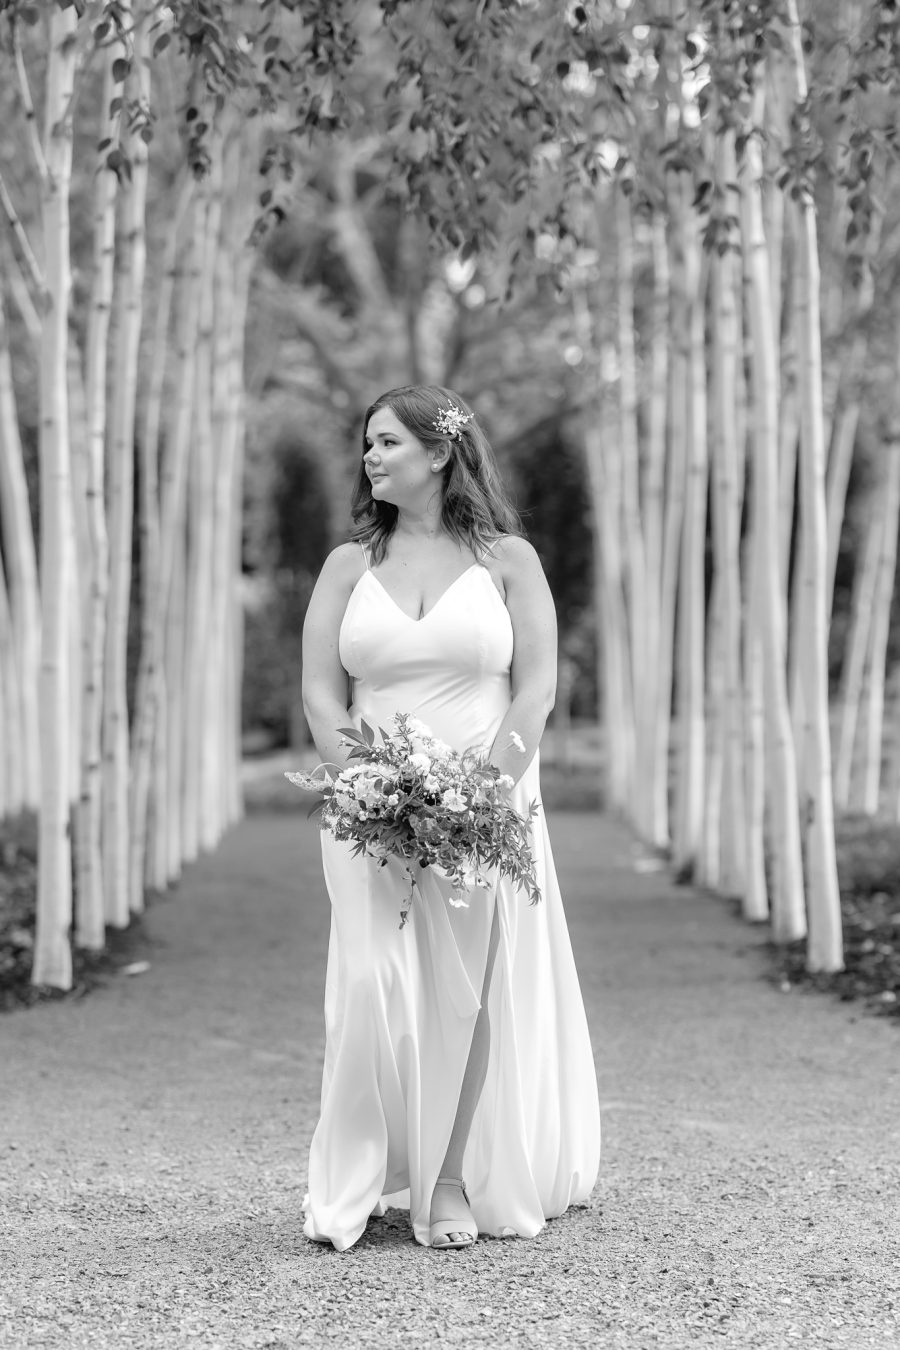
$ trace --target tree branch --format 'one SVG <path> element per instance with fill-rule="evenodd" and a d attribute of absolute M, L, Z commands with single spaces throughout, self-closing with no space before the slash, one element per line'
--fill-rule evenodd
<path fill-rule="evenodd" d="M 49 304 L 49 293 L 40 268 L 21 220 L 7 189 L 2 173 L 0 173 L 0 206 L 7 219 L 12 235 L 18 246 L 20 263 L 24 263 L 24 270 L 38 296 L 39 302 L 38 311 L 46 311 Z"/>
<path fill-rule="evenodd" d="M 42 329 L 41 319 L 34 304 L 28 284 L 23 274 L 20 264 L 4 234 L 0 239 L 0 259 L 9 290 L 27 330 L 30 339 L 36 350 L 39 348 Z"/>
<path fill-rule="evenodd" d="M 21 101 L 25 119 L 27 132 L 38 173 L 42 183 L 47 181 L 48 173 L 47 165 L 36 117 L 33 99 L 22 47 L 19 28 L 14 19 L 11 23 L 13 51 Z"/>
<path fill-rule="evenodd" d="M 336 147 L 333 174 L 337 203 L 332 213 L 334 233 L 346 265 L 366 305 L 385 309 L 393 307 L 379 259 L 359 205 L 356 189 L 357 160 L 370 154 L 369 145 L 366 141 L 361 147 Z"/>

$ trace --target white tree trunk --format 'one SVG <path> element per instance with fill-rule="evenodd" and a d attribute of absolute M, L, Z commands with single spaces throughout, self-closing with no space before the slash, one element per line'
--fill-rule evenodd
<path fill-rule="evenodd" d="M 145 215 L 147 184 L 147 148 L 138 134 L 127 138 L 133 173 L 121 192 L 122 255 L 117 300 L 118 320 L 113 401 L 110 418 L 110 579 L 106 634 L 103 733 L 103 850 L 106 921 L 115 926 L 127 926 L 133 906 L 142 909 L 142 896 L 130 896 L 129 727 L 126 680 L 128 627 L 132 570 L 136 405 L 146 256 Z M 147 96 L 146 36 L 145 27 L 135 27 L 135 57 L 125 93 L 142 105 Z"/>
<path fill-rule="evenodd" d="M 213 384 L 216 269 L 222 213 L 222 156 L 221 133 L 217 133 L 211 151 L 205 245 L 202 257 L 201 295 L 193 405 L 194 416 L 188 488 L 188 538 L 186 612 L 186 681 L 183 730 L 184 756 L 182 787 L 182 848 L 184 861 L 192 862 L 206 845 L 201 836 L 201 812 L 204 790 L 204 749 L 208 733 L 208 665 L 213 658 L 211 638 L 215 588 L 226 580 L 213 574 L 215 487 L 213 436 Z"/>
<path fill-rule="evenodd" d="M 41 793 L 35 951 L 32 982 L 64 989 L 71 987 L 72 965 L 69 934 L 72 918 L 71 853 L 69 827 L 69 776 L 70 760 L 67 593 L 75 560 L 70 551 L 71 489 L 68 436 L 67 376 L 69 299 L 70 295 L 69 204 L 72 158 L 72 129 L 69 114 L 74 79 L 76 10 L 51 8 L 47 77 L 45 158 L 47 170 L 42 193 L 42 216 L 46 282 L 50 305 L 42 327 L 40 385 L 42 645 L 40 691 Z"/>
<path fill-rule="evenodd" d="M 712 455 L 714 572 L 720 589 L 721 609 L 723 782 L 719 887 L 728 894 L 743 897 L 746 889 L 746 872 L 744 822 L 746 813 L 744 748 L 742 719 L 740 531 L 743 489 L 738 470 L 743 461 L 738 448 L 735 409 L 739 401 L 737 375 L 740 337 L 737 260 L 731 251 L 712 259 L 713 303 L 713 421 L 715 450 Z M 735 183 L 737 174 L 732 131 L 722 134 L 718 148 L 720 182 Z M 707 800 L 715 812 L 719 798 L 708 793 Z M 729 195 L 729 210 L 737 215 L 738 204 Z"/>
<path fill-rule="evenodd" d="M 154 889 L 162 889 L 168 878 L 165 870 L 147 862 L 153 775 L 161 772 L 166 760 L 162 666 L 164 610 L 159 471 L 164 388 L 169 354 L 171 310 L 178 270 L 178 250 L 193 186 L 191 179 L 184 180 L 167 237 L 158 300 L 143 432 L 140 445 L 139 508 L 142 565 L 141 576 L 141 644 L 135 690 L 131 745 L 130 825 L 131 835 L 130 902 L 133 909 L 140 904 L 146 882 Z M 159 801 L 165 794 L 164 777 L 158 781 Z"/>
<path fill-rule="evenodd" d="M 0 551 L 0 820 L 21 811 L 23 804 L 24 755 L 21 724 L 19 717 L 19 679 L 13 631 L 2 553 Z"/>
<path fill-rule="evenodd" d="M 186 227 L 187 243 L 176 289 L 178 300 L 175 388 L 170 403 L 160 484 L 160 565 L 152 651 L 147 660 L 156 665 L 158 685 L 156 700 L 159 720 L 153 740 L 153 794 L 150 808 L 153 833 L 147 868 L 147 883 L 160 890 L 180 876 L 182 864 L 181 825 L 184 651 L 183 642 L 185 500 L 191 436 L 201 285 L 201 264 L 206 238 L 205 189 L 201 187 L 190 202 Z"/>
<path fill-rule="evenodd" d="M 699 223 L 686 200 L 681 205 L 681 224 L 685 254 L 685 292 L 688 311 L 687 346 L 688 397 L 686 494 L 679 577 L 678 673 L 676 683 L 676 713 L 679 737 L 679 769 L 673 863 L 680 874 L 691 875 L 697 864 L 703 830 L 705 751 L 705 555 L 708 477 L 705 331 Z"/>
<path fill-rule="evenodd" d="M 90 544 L 85 558 L 88 586 L 83 638 L 81 766 L 80 795 L 75 818 L 78 946 L 96 950 L 104 945 L 105 909 L 101 839 L 102 817 L 102 728 L 106 608 L 109 584 L 109 549 L 104 493 L 107 404 L 108 337 L 114 282 L 116 174 L 105 167 L 106 150 L 101 152 L 94 183 L 92 280 L 86 339 L 86 397 L 87 407 L 86 508 Z M 112 63 L 122 52 L 112 48 L 106 58 L 101 108 L 106 119 L 111 99 L 122 91 L 112 77 Z"/>
<path fill-rule="evenodd" d="M 621 190 L 614 193 L 616 218 L 617 270 L 617 316 L 619 383 L 618 452 L 621 469 L 621 517 L 619 528 L 622 545 L 624 586 L 626 599 L 635 742 L 633 752 L 636 764 L 646 760 L 646 742 L 652 735 L 654 718 L 648 715 L 646 570 L 639 490 L 638 392 L 635 326 L 633 221 L 629 200 Z M 634 821 L 640 820 L 646 789 L 632 768 L 631 774 L 633 797 L 628 815 Z"/>
<path fill-rule="evenodd" d="M 766 775 L 768 811 L 771 830 L 773 935 L 779 943 L 804 937 L 806 926 L 799 827 L 799 808 L 796 764 L 787 697 L 784 643 L 784 602 L 778 554 L 778 446 L 776 332 L 772 311 L 768 253 L 762 223 L 760 184 L 762 168 L 759 144 L 753 136 L 747 143 L 741 177 L 742 236 L 749 287 L 748 308 L 752 345 L 751 382 L 754 413 L 752 503 L 758 572 L 753 581 L 755 602 L 751 616 L 761 645 L 768 730 L 766 751 L 770 761 Z"/>
<path fill-rule="evenodd" d="M 688 371 L 687 336 L 688 313 L 686 291 L 684 245 L 681 230 L 672 226 L 669 235 L 669 275 L 670 285 L 669 330 L 670 349 L 668 399 L 669 443 L 666 470 L 665 513 L 662 539 L 659 647 L 655 758 L 651 789 L 654 795 L 654 819 L 658 833 L 655 843 L 668 842 L 670 831 L 669 790 L 670 769 L 669 760 L 672 725 L 673 674 L 675 661 L 675 609 L 684 520 L 687 467 L 687 393 Z M 672 180 L 671 193 L 680 193 L 682 189 L 676 175 Z"/>
<path fill-rule="evenodd" d="M 871 526 L 865 533 L 865 546 L 861 557 L 857 557 L 850 608 L 850 623 L 843 656 L 839 702 L 839 728 L 834 770 L 834 804 L 843 810 L 850 809 L 855 743 L 872 618 L 883 533 Z M 873 492 L 869 512 L 870 518 L 877 518 L 879 513 L 877 498 Z"/>
<path fill-rule="evenodd" d="M 664 529 L 664 496 L 669 348 L 669 263 L 664 218 L 658 211 L 653 218 L 653 290 L 652 331 L 650 335 L 650 385 L 646 450 L 643 468 L 642 499 L 645 527 L 645 545 L 646 667 L 643 702 L 639 716 L 645 724 L 638 734 L 640 760 L 637 769 L 643 807 L 637 823 L 644 837 L 657 847 L 664 848 L 668 842 L 667 781 L 655 782 L 660 692 L 662 559 Z"/>
<path fill-rule="evenodd" d="M 801 421 L 800 476 L 804 546 L 803 566 L 806 631 L 802 667 L 803 694 L 807 731 L 804 741 L 804 770 L 809 936 L 806 965 L 813 971 L 834 971 L 843 968 L 841 917 L 834 832 L 828 702 L 828 616 L 826 610 L 826 515 L 821 333 L 819 305 L 820 281 L 815 205 L 812 196 L 804 189 L 796 200 L 798 269 L 797 296 L 797 336 Z M 794 71 L 799 101 L 807 97 L 801 30 L 795 0 L 788 0 Z"/>
<path fill-rule="evenodd" d="M 842 371 L 843 396 L 837 402 L 828 457 L 826 482 L 827 560 L 826 591 L 826 614 L 830 617 L 832 612 L 835 576 L 846 503 L 847 491 L 861 406 L 862 386 L 869 346 L 868 333 L 863 326 L 871 309 L 874 296 L 873 261 L 877 255 L 881 236 L 882 215 L 880 211 L 875 214 L 866 247 L 854 309 L 853 320 L 857 326 Z"/>
<path fill-rule="evenodd" d="M 38 693 L 41 652 L 41 626 L 37 563 L 19 426 L 17 403 L 13 381 L 4 298 L 0 289 L 0 510 L 10 611 L 11 637 L 16 665 L 15 679 L 16 699 L 14 707 L 21 740 L 21 805 L 34 809 L 38 807 L 40 783 L 40 755 Z M 11 685 L 6 698 L 13 695 Z"/>
<path fill-rule="evenodd" d="M 877 534 L 880 544 L 870 627 L 868 659 L 869 673 L 862 779 L 862 809 L 865 814 L 876 815 L 879 808 L 882 771 L 886 664 L 890 619 L 896 572 L 898 524 L 900 520 L 900 442 L 894 441 L 885 446 L 883 490 L 881 494 Z"/>

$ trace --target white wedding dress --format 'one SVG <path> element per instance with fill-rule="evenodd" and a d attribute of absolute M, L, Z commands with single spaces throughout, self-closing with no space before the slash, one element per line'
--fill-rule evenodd
<path fill-rule="evenodd" d="M 370 1215 L 386 1203 L 409 1208 L 416 1240 L 428 1245 L 430 1203 L 451 1133 L 480 999 L 494 905 L 499 906 L 499 946 L 488 999 L 491 1034 L 488 1070 L 468 1141 L 463 1174 L 480 1233 L 533 1237 L 550 1218 L 591 1194 L 599 1166 L 600 1128 L 596 1079 L 585 1015 L 542 809 L 533 820 L 533 846 L 543 900 L 535 906 L 505 878 L 492 893 L 476 889 L 467 909 L 450 906 L 451 885 L 425 868 L 404 929 L 398 925 L 402 903 L 409 892 L 408 874 L 396 859 L 382 867 L 322 833 L 323 860 L 332 913 L 325 995 L 326 1045 L 320 1118 L 311 1143 L 305 1234 L 344 1251 L 360 1238 Z M 412 713 L 455 749 L 490 744 L 510 704 L 511 619 L 487 568 L 474 562 L 418 622 L 400 609 L 368 566 L 351 594 L 340 631 L 340 657 L 353 682 L 352 720 L 387 726 L 396 711 Z M 513 804 L 523 813 L 540 796 L 538 756 L 513 791 Z"/>

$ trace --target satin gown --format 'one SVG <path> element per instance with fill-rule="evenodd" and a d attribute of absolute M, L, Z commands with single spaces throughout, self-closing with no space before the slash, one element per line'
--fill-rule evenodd
<path fill-rule="evenodd" d="M 320 1116 L 310 1148 L 305 1234 L 343 1251 L 358 1240 L 371 1214 L 384 1205 L 408 1206 L 416 1240 L 428 1246 L 430 1202 L 452 1129 L 482 989 L 494 905 L 499 908 L 499 944 L 488 999 L 491 1035 L 488 1069 L 467 1145 L 463 1174 L 480 1233 L 533 1237 L 550 1218 L 590 1195 L 599 1169 L 600 1127 L 596 1078 L 585 1014 L 542 809 L 533 820 L 533 847 L 543 900 L 535 906 L 505 878 L 491 891 L 475 890 L 466 909 L 449 905 L 450 884 L 424 868 L 406 927 L 399 929 L 400 902 L 410 893 L 407 872 L 395 859 L 382 867 L 322 832 L 323 865 L 332 907 L 325 995 L 326 1046 Z M 340 631 L 340 659 L 352 678 L 352 720 L 387 726 L 395 711 L 412 713 L 455 749 L 490 744 L 510 704 L 511 618 L 487 568 L 474 562 L 419 621 L 401 610 L 368 566 L 350 596 Z M 513 791 L 513 803 L 522 813 L 540 794 L 537 755 Z"/>

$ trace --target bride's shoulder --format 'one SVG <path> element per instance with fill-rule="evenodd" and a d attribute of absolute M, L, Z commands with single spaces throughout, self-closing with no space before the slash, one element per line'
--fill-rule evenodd
<path fill-rule="evenodd" d="M 338 586 L 352 587 L 366 569 L 366 562 L 363 550 L 358 542 L 345 542 L 332 549 L 326 558 L 320 575 L 324 579 Z"/>
<path fill-rule="evenodd" d="M 493 560 L 504 573 L 509 572 L 511 576 L 530 573 L 536 568 L 540 569 L 540 562 L 536 551 L 531 543 L 520 535 L 501 535 L 486 549 L 487 561 Z"/>

